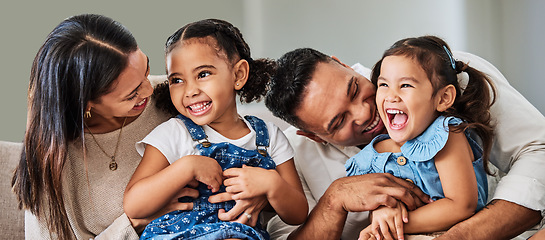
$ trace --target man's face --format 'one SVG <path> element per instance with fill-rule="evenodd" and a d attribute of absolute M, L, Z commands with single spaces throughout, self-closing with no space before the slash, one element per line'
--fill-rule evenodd
<path fill-rule="evenodd" d="M 319 63 L 308 85 L 305 90 L 306 94 L 300 106 L 296 111 L 296 115 L 304 124 L 305 130 L 313 132 L 319 137 L 328 142 L 345 146 L 355 146 L 367 144 L 377 135 L 384 132 L 384 127 L 376 109 L 375 98 L 375 87 L 370 81 L 350 68 L 333 61 L 326 63 Z"/>

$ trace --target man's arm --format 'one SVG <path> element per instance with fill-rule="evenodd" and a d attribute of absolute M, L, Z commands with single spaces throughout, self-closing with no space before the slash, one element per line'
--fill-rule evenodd
<path fill-rule="evenodd" d="M 404 180 L 396 178 L 389 174 L 377 173 L 340 178 L 333 182 L 320 199 L 317 205 L 311 212 L 305 223 L 290 235 L 289 239 L 340 239 L 344 225 L 348 212 L 359 212 L 372 210 L 382 205 L 393 207 L 396 206 L 398 199 L 406 204 L 408 208 L 412 210 L 420 206 L 425 202 L 428 203 L 430 199 L 423 192 L 412 184 Z"/>
<path fill-rule="evenodd" d="M 532 210 L 511 202 L 503 200 L 494 200 L 472 217 L 454 226 L 438 239 L 444 240 L 453 239 L 509 239 L 515 237 L 526 230 L 536 225 L 541 219 L 541 215 L 539 211 Z"/>

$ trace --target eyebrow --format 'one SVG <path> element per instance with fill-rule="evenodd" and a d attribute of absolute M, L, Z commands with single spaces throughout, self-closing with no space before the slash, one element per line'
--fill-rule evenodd
<path fill-rule="evenodd" d="M 352 76 L 347 85 L 347 89 L 346 93 L 347 97 L 350 97 L 350 93 L 356 80 L 354 76 Z M 337 114 L 336 116 L 332 118 L 327 127 L 327 131 L 330 133 L 331 133 L 331 129 L 336 121 L 341 115 L 342 114 Z"/>
<path fill-rule="evenodd" d="M 193 69 L 193 72 L 197 71 L 201 69 L 207 68 L 211 68 L 216 69 L 216 67 L 212 65 L 200 65 Z M 173 77 L 171 76 L 179 75 L 179 73 L 175 72 L 170 74 L 166 77 L 169 78 Z"/>

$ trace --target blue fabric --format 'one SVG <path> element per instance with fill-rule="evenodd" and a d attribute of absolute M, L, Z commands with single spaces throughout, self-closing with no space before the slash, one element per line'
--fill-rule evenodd
<path fill-rule="evenodd" d="M 389 173 L 397 177 L 405 179 L 409 179 L 425 193 L 429 195 L 434 201 L 445 197 L 443 191 L 437 169 L 435 168 L 434 157 L 445 145 L 448 139 L 449 131 L 449 126 L 455 126 L 460 124 L 462 120 L 458 118 L 440 116 L 420 135 L 414 139 L 407 141 L 401 148 L 401 152 L 395 153 L 386 152 L 378 153 L 374 148 L 374 144 L 381 141 L 389 138 L 388 134 L 383 134 L 376 137 L 364 148 L 357 154 L 348 160 L 345 165 L 348 176 L 359 175 L 371 173 Z M 488 189 L 486 173 L 484 169 L 482 156 L 483 152 L 481 148 L 471 135 L 467 130 L 465 134 L 471 147 L 475 160 L 473 166 L 476 176 L 478 187 L 478 202 L 477 211 L 481 209 L 486 205 L 488 193 Z M 397 163 L 397 158 L 402 156 L 407 159 L 407 163 L 402 166 Z"/>
<path fill-rule="evenodd" d="M 218 193 L 212 193 L 205 184 L 199 183 L 198 189 L 199 195 L 198 199 L 181 198 L 180 201 L 184 202 L 193 201 L 193 210 L 189 211 L 183 211 L 179 210 L 171 212 L 156 219 L 147 225 L 140 239 L 222 239 L 229 238 L 252 239 L 270 239 L 269 235 L 262 227 L 259 222 L 255 228 L 242 224 L 234 222 L 224 222 L 218 219 L 218 210 L 221 209 L 228 211 L 234 207 L 236 201 L 230 201 L 222 203 L 209 203 L 208 197 Z M 272 159 L 266 151 L 258 152 L 258 150 L 247 150 L 227 142 L 217 143 L 208 143 L 207 137 L 202 127 L 182 115 L 176 116 L 183 121 L 192 137 L 193 140 L 199 142 L 197 148 L 201 155 L 210 157 L 216 159 L 223 170 L 236 167 L 240 168 L 244 165 L 269 169 L 275 169 L 276 165 Z M 268 147 L 269 141 L 268 131 L 266 125 L 261 119 L 251 116 L 246 116 L 246 118 L 256 133 L 256 144 L 258 148 L 264 150 Z M 219 192 L 225 192 L 225 186 L 222 185 Z"/>

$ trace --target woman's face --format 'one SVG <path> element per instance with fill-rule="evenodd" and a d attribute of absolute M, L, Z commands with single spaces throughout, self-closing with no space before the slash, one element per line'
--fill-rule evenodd
<path fill-rule="evenodd" d="M 88 102 L 90 107 L 92 116 L 98 115 L 103 118 L 108 119 L 137 116 L 142 113 L 146 106 L 153 91 L 151 84 L 147 78 L 149 74 L 149 62 L 147 56 L 139 49 L 129 55 L 127 67 L 121 73 L 111 86 L 111 90 L 106 94 L 100 97 L 95 101 Z"/>

